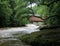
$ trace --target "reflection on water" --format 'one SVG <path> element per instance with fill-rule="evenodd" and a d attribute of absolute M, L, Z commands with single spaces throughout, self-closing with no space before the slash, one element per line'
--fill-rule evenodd
<path fill-rule="evenodd" d="M 14 28 L 2 29 L 4 30 L 0 29 L 0 46 L 30 46 L 28 45 L 27 45 L 21 42 L 18 38 L 18 37 L 27 33 L 31 33 L 37 31 L 39 31 L 35 29 L 37 28 L 32 26 L 30 27 L 24 27 Z"/>

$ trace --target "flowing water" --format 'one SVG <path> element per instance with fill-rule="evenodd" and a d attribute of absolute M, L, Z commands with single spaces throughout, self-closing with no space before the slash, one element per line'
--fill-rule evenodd
<path fill-rule="evenodd" d="M 0 29 L 0 46 L 31 46 L 29 45 L 24 44 L 26 43 L 20 42 L 22 41 L 17 38 L 18 37 L 25 34 L 30 33 L 37 31 L 39 30 L 36 30 L 37 26 L 36 27 L 34 26 L 29 26 L 27 27 L 22 27 L 12 28 Z"/>

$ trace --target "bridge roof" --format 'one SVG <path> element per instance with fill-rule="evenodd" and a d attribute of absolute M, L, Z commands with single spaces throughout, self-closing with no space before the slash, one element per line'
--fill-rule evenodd
<path fill-rule="evenodd" d="M 29 19 L 30 21 L 35 22 L 42 22 L 45 21 L 41 18 L 35 16 L 31 16 Z"/>

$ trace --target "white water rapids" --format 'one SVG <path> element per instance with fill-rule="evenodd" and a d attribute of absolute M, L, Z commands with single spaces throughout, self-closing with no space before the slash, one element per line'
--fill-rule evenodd
<path fill-rule="evenodd" d="M 27 24 L 26 27 L 15 27 L 15 28 L 6 28 L 6 29 L 0 29 L 0 46 L 30 46 L 30 45 L 26 45 L 22 43 L 19 39 L 18 40 L 16 36 L 18 36 L 18 35 L 13 35 L 13 34 L 19 34 L 19 37 L 21 34 L 27 34 L 28 33 L 28 34 L 36 31 L 40 31 L 37 29 L 39 26 L 36 26 L 32 24 Z M 5 45 L 3 45 L 5 43 Z M 14 42 L 15 42 L 15 43 Z M 14 44 L 13 43 L 14 43 Z"/>
<path fill-rule="evenodd" d="M 27 33 L 31 33 L 39 30 L 36 29 L 40 26 L 36 26 L 32 24 L 29 24 L 25 27 L 21 27 L 13 28 L 9 28 L 1 30 L 0 31 L 0 37 L 12 37 L 12 34 L 15 34 L 20 32 L 25 33 L 23 32 Z"/>

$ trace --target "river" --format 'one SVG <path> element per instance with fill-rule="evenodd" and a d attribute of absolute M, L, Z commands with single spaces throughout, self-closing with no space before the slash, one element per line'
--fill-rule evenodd
<path fill-rule="evenodd" d="M 20 27 L 10 28 L 0 29 L 0 46 L 31 46 L 29 45 L 24 44 L 26 43 L 20 42 L 22 41 L 17 38 L 17 37 L 21 36 L 25 34 L 30 33 L 37 31 L 40 31 L 36 28 L 38 28 L 38 26 L 30 26 L 32 25 L 25 27 Z"/>

